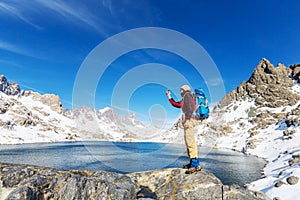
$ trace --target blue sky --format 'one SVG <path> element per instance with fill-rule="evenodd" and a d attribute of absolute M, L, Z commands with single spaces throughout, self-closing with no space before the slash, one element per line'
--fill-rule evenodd
<path fill-rule="evenodd" d="M 72 104 L 73 89 L 77 74 L 83 62 L 94 48 L 102 42 L 117 34 L 134 28 L 151 27 L 160 27 L 174 30 L 186 35 L 199 43 L 207 52 L 216 65 L 222 78 L 226 92 L 235 89 L 239 83 L 248 79 L 254 68 L 263 57 L 267 58 L 275 65 L 282 63 L 288 66 L 294 63 L 299 63 L 300 57 L 300 31 L 299 20 L 300 1 L 296 0 L 283 1 L 275 0 L 212 0 L 208 1 L 196 0 L 175 1 L 171 0 L 90 0 L 84 1 L 66 0 L 62 1 L 56 0 L 0 0 L 0 74 L 4 74 L 10 81 L 18 82 L 22 89 L 30 89 L 44 93 L 53 93 L 59 95 L 65 108 L 81 106 Z M 139 65 L 150 63 L 160 63 L 171 67 L 187 78 L 193 87 L 202 87 L 206 89 L 212 83 L 198 75 L 190 64 L 177 56 L 170 53 L 155 49 L 145 49 L 131 52 L 115 60 L 102 76 L 94 95 L 96 109 L 111 105 L 112 91 L 122 76 Z M 170 107 L 164 94 L 166 86 L 150 83 L 135 90 L 128 102 L 130 110 L 137 112 L 139 117 L 146 122 L 150 112 L 155 117 L 166 115 L 170 118 L 176 118 L 181 112 Z M 172 77 L 165 76 L 161 78 L 172 80 Z M 117 97 L 122 100 L 122 93 L 118 93 Z M 178 98 L 178 91 L 173 91 Z"/>

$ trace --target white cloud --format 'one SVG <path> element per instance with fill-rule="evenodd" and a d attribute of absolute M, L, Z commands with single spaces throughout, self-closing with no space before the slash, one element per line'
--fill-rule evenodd
<path fill-rule="evenodd" d="M 102 5 L 108 9 L 111 15 L 115 15 L 115 14 L 112 4 L 111 0 L 102 0 Z"/>
<path fill-rule="evenodd" d="M 28 53 L 29 52 L 17 46 L 7 42 L 0 41 L 0 49 L 11 52 L 27 56 L 29 56 L 33 57 L 32 54 Z"/>
<path fill-rule="evenodd" d="M 103 35 L 108 36 L 106 31 L 108 28 L 112 28 L 108 20 L 98 16 L 103 12 L 99 9 L 97 13 L 91 11 L 92 7 L 96 2 L 88 3 L 90 4 L 84 3 L 80 1 L 76 1 L 73 3 L 66 3 L 66 1 L 50 0 L 52 1 L 38 0 L 25 1 L 17 0 L 13 0 L 5 2 L 0 2 L 0 15 L 7 14 L 11 15 L 28 24 L 39 30 L 43 27 L 34 23 L 32 18 L 39 18 L 39 16 L 45 17 L 49 17 L 49 19 L 53 20 L 53 18 L 58 16 L 71 23 L 78 26 L 87 26 L 93 28 L 97 32 Z"/>
<path fill-rule="evenodd" d="M 0 50 L 2 50 L 17 54 L 24 56 L 26 56 L 34 58 L 43 60 L 47 59 L 47 57 L 42 55 L 41 53 L 37 53 L 33 50 L 25 49 L 22 47 L 9 42 L 0 41 Z M 17 64 L 15 63 L 14 65 L 16 66 Z M 2 62 L 3 64 L 3 59 Z"/>
<path fill-rule="evenodd" d="M 0 2 L 0 11 L 2 11 L 14 16 L 18 18 L 22 21 L 32 26 L 37 29 L 42 29 L 42 28 L 34 23 L 21 12 L 21 10 L 11 4 L 10 5 L 6 3 L 2 2 Z"/>
<path fill-rule="evenodd" d="M 118 2 L 111 0 L 101 0 L 102 5 L 109 13 L 111 17 L 114 21 L 115 22 L 115 26 L 118 26 L 121 30 L 125 28 L 129 28 L 125 25 L 132 23 L 133 23 L 137 26 L 155 26 L 154 22 L 162 20 L 160 18 L 162 13 L 158 8 L 151 4 L 151 1 L 143 1 L 121 0 L 116 1 Z"/>
<path fill-rule="evenodd" d="M 123 0 L 116 2 L 109 0 L 72 1 L 58 0 L 32 0 L 28 1 L 24 0 L 8 0 L 4 2 L 0 2 L 0 15 L 7 14 L 11 15 L 32 26 L 37 29 L 43 29 L 43 25 L 41 21 L 39 25 L 37 25 L 35 19 L 46 18 L 48 20 L 52 20 L 58 17 L 60 21 L 67 21 L 68 23 L 76 26 L 93 28 L 92 29 L 96 32 L 106 37 L 110 36 L 110 31 L 120 31 L 127 27 L 127 25 L 133 22 L 137 25 L 146 25 L 148 26 L 152 24 L 151 22 L 156 20 L 159 12 L 148 4 L 147 2 L 141 1 L 137 1 L 133 5 L 131 1 Z M 143 18 L 139 14 L 142 9 L 143 13 Z"/>
<path fill-rule="evenodd" d="M 63 1 L 58 1 L 52 0 L 54 1 L 35 0 L 39 5 L 52 11 L 60 15 L 65 19 L 74 23 L 75 25 L 86 26 L 86 25 L 92 28 L 103 35 L 107 34 L 104 28 L 102 27 L 106 27 L 110 25 L 105 21 L 94 15 L 88 8 L 89 7 L 83 6 L 86 4 L 80 4 L 80 2 L 75 2 L 78 4 L 68 4 Z"/>

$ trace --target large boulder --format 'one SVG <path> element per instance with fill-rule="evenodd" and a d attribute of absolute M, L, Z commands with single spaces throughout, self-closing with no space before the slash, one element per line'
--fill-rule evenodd
<path fill-rule="evenodd" d="M 247 199 L 258 200 L 268 199 L 263 193 L 251 191 L 244 188 L 236 185 L 230 186 L 223 185 L 221 181 L 211 173 L 205 170 L 189 175 L 185 174 L 185 170 L 181 169 L 173 168 L 175 169 L 162 169 L 153 171 L 132 173 L 128 175 L 132 179 L 142 188 L 147 188 L 148 193 L 153 194 L 145 197 L 157 196 L 157 199 L 184 200 L 192 199 L 211 200 L 211 199 L 218 200 L 222 200 L 226 199 L 235 200 Z"/>
<path fill-rule="evenodd" d="M 0 176 L 2 184 L 0 184 L 0 195 L 2 199 L 10 200 L 15 199 L 24 199 L 67 200 L 71 199 L 75 200 L 96 199 L 112 199 L 116 200 L 120 199 L 167 199 L 174 200 L 178 199 L 182 200 L 186 199 L 221 200 L 226 199 L 231 200 L 252 199 L 263 200 L 268 199 L 262 192 L 254 192 L 239 186 L 229 186 L 223 185 L 221 181 L 212 174 L 205 170 L 189 175 L 185 174 L 185 170 L 181 169 L 164 169 L 152 171 L 132 173 L 127 175 L 101 171 L 91 171 L 79 170 L 63 171 L 51 168 L 25 165 L 7 164 L 0 164 Z"/>
<path fill-rule="evenodd" d="M 212 174 L 204 170 L 201 172 L 196 173 L 192 175 L 187 175 L 184 170 L 180 169 L 162 169 L 160 170 L 134 173 L 129 175 L 132 179 L 137 181 L 138 185 L 141 185 L 148 188 L 160 199 L 217 199 L 222 199 L 222 182 Z"/>
<path fill-rule="evenodd" d="M 60 171 L 56 169 L 23 165 L 0 164 L 0 175 L 2 183 L 2 189 L 0 186 L 0 190 L 9 191 L 8 195 L 1 198 L 8 200 L 16 199 L 21 200 L 29 199 L 36 200 L 42 199 L 49 200 L 47 199 L 60 200 L 70 200 L 99 199 L 112 199 L 116 200 L 131 199 L 135 199 L 137 191 L 136 190 L 137 186 L 135 184 L 128 176 L 120 174 L 101 171 L 85 171 L 83 170 L 79 171 L 75 170 L 71 171 Z"/>

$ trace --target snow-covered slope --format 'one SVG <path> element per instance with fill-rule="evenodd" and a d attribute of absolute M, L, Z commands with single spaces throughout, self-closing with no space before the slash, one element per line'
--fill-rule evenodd
<path fill-rule="evenodd" d="M 245 101 L 241 102 L 235 102 L 231 104 L 224 116 L 223 126 L 227 126 L 222 136 L 217 139 L 216 147 L 223 148 L 229 148 L 264 158 L 268 162 L 263 172 L 264 174 L 263 179 L 257 181 L 249 184 L 249 189 L 262 191 L 270 197 L 280 197 L 280 199 L 293 199 L 300 196 L 300 184 L 292 185 L 288 184 L 287 179 L 292 176 L 300 177 L 300 160 L 291 165 L 292 156 L 296 157 L 300 156 L 300 131 L 299 124 L 291 125 L 289 121 L 290 115 L 289 114 L 281 120 L 275 123 L 270 124 L 264 124 L 264 127 L 256 129 L 255 125 L 257 124 L 248 118 L 254 108 L 259 115 L 265 112 L 270 113 L 280 114 L 282 110 L 286 110 L 287 113 L 292 113 L 294 109 L 299 109 L 299 103 L 293 106 L 283 107 L 273 109 L 257 108 L 254 101 Z M 285 183 L 279 187 L 274 186 L 279 182 Z M 273 121 L 272 117 L 266 117 L 265 120 Z M 228 119 L 234 119 L 232 121 Z"/>
<path fill-rule="evenodd" d="M 72 110 L 65 110 L 62 106 L 58 96 L 51 94 L 46 94 L 42 95 L 36 92 L 30 91 L 22 91 L 17 83 L 9 83 L 5 77 L 1 74 L 0 79 L 0 144 L 34 143 L 39 142 L 47 142 L 81 140 L 131 141 L 142 141 L 149 140 L 149 137 L 145 137 L 147 132 L 155 132 L 155 128 L 143 125 L 136 117 L 133 112 L 128 115 L 123 117 L 118 116 L 112 108 L 106 108 L 99 110 L 95 110 L 87 107 L 83 107 Z"/>
<path fill-rule="evenodd" d="M 10 144 L 15 143 L 22 143 L 45 142 L 61 141 L 69 139 L 75 137 L 76 133 L 73 121 L 59 113 L 58 111 L 52 110 L 50 106 L 42 103 L 41 101 L 35 99 L 33 95 L 25 96 L 18 95 L 14 96 L 10 96 L 0 92 L 0 108 L 1 112 L 0 117 L 0 143 Z"/>

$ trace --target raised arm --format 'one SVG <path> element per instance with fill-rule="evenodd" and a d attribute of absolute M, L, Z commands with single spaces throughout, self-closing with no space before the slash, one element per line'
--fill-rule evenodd
<path fill-rule="evenodd" d="M 166 91 L 166 96 L 168 97 L 169 101 L 171 104 L 173 106 L 177 108 L 181 108 L 181 102 L 180 101 L 178 102 L 174 101 L 174 99 L 172 98 L 169 90 Z"/>
<path fill-rule="evenodd" d="M 173 100 L 175 99 L 172 98 L 170 100 L 169 98 L 169 103 L 170 101 L 171 105 L 177 108 L 181 108 L 181 102 L 177 102 Z"/>

